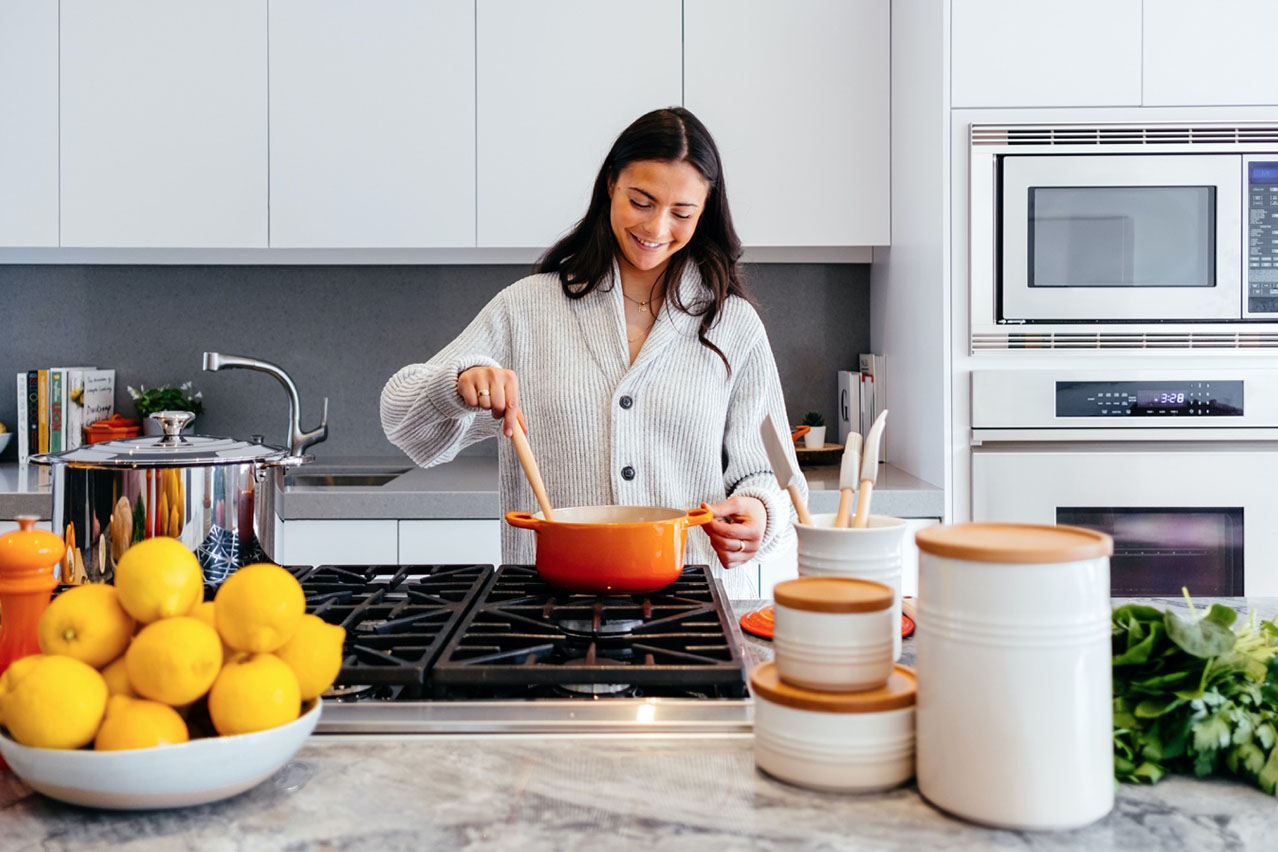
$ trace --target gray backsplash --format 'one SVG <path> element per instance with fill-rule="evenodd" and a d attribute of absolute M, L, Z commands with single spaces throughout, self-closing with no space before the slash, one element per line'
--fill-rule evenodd
<path fill-rule="evenodd" d="M 0 392 L 0 423 L 16 428 L 16 372 L 71 363 L 117 369 L 117 411 L 136 416 L 125 387 L 191 381 L 202 392 L 206 411 L 196 423 L 198 433 L 246 438 L 257 433 L 275 445 L 287 442 L 287 397 L 280 383 L 266 374 L 244 370 L 202 373 L 201 356 L 206 349 L 279 363 L 292 375 L 301 395 L 303 430 L 319 424 L 321 398 L 329 397 L 329 439 L 313 448 L 318 458 L 355 455 L 403 458 L 385 439 L 378 419 L 378 397 L 385 380 L 401 365 L 426 359 L 456 335 L 497 291 L 528 272 L 524 266 L 282 266 L 0 265 L 0 362 L 8 391 Z M 813 408 L 835 424 L 836 371 L 856 368 L 858 354 L 869 347 L 869 266 L 840 264 L 754 264 L 746 267 L 747 284 L 758 302 L 775 353 L 792 424 Z M 16 459 L 16 439 L 0 457 L 4 462 Z M 493 442 L 483 442 L 469 452 L 495 453 Z"/>

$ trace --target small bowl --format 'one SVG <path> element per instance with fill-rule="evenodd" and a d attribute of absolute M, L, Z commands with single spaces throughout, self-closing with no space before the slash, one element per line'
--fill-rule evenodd
<path fill-rule="evenodd" d="M 15 774 L 30 787 L 51 798 L 78 805 L 111 809 L 159 809 L 203 804 L 235 796 L 270 777 L 294 756 L 314 729 L 320 717 L 322 703 L 316 700 L 297 720 L 275 728 L 243 735 L 195 739 L 183 744 L 131 750 L 107 751 L 32 748 L 17 743 L 5 731 L 0 733 L 0 752 Z"/>

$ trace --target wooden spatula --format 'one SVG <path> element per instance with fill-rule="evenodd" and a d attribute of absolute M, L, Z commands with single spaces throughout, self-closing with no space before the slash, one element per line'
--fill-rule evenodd
<path fill-rule="evenodd" d="M 881 438 L 887 413 L 885 408 L 874 421 L 865 436 L 863 444 L 859 490 L 856 513 L 852 526 L 858 528 L 867 527 L 872 491 L 877 479 Z"/>
<path fill-rule="evenodd" d="M 862 439 L 860 434 L 850 432 L 847 437 L 842 458 L 839 483 L 840 491 L 840 500 L 834 524 L 836 528 L 848 528 L 851 518 L 853 493 L 858 487 L 860 476 Z"/>
<path fill-rule="evenodd" d="M 553 522 L 552 507 L 536 462 L 526 436 L 527 429 L 521 410 L 518 415 L 518 428 L 514 429 L 511 438 L 521 466 L 538 502 L 544 519 Z"/>

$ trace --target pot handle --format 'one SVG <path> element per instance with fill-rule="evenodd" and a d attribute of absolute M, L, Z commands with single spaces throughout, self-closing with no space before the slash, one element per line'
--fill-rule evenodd
<path fill-rule="evenodd" d="M 686 522 L 689 527 L 703 525 L 713 520 L 714 516 L 713 512 L 704 505 L 698 508 L 688 510 L 686 514 Z"/>
<path fill-rule="evenodd" d="M 523 512 L 512 512 L 506 513 L 505 518 L 506 522 L 515 527 L 525 529 L 538 530 L 544 522 L 542 519 L 535 518 L 531 513 Z"/>

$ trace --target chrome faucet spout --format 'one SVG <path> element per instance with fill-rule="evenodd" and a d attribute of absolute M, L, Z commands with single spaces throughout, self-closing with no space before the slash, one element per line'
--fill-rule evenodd
<path fill-rule="evenodd" d="M 291 455 L 299 455 L 308 447 L 327 439 L 328 398 L 323 398 L 321 424 L 315 429 L 303 432 L 300 427 L 300 401 L 295 383 L 285 370 L 275 364 L 258 359 L 215 352 L 203 352 L 203 368 L 206 372 L 232 368 L 252 369 L 273 375 L 285 388 L 289 397 L 289 439 L 288 448 Z"/>

